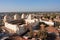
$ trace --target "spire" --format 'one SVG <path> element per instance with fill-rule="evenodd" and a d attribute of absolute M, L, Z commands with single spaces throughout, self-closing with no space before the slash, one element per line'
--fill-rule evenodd
<path fill-rule="evenodd" d="M 19 20 L 19 15 L 17 14 L 14 15 L 14 20 Z"/>
<path fill-rule="evenodd" d="M 29 14 L 28 19 L 29 20 L 31 20 L 31 14 Z"/>
<path fill-rule="evenodd" d="M 3 21 L 6 22 L 7 20 L 7 15 L 5 15 Z"/>
<path fill-rule="evenodd" d="M 22 14 L 21 16 L 22 20 L 24 18 L 24 14 Z"/>

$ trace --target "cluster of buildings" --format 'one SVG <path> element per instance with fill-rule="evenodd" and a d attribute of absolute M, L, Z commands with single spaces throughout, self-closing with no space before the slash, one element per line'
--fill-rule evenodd
<path fill-rule="evenodd" d="M 10 35 L 16 34 L 20 35 L 24 33 L 25 31 L 26 33 L 26 28 L 30 30 L 30 33 L 32 29 L 34 33 L 39 31 L 40 29 L 41 31 L 40 26 L 42 26 L 41 28 L 44 30 L 43 28 L 45 27 L 42 27 L 46 24 L 48 25 L 47 29 L 45 30 L 49 30 L 46 32 L 51 33 L 53 33 L 54 31 L 54 34 L 56 29 L 59 30 L 60 33 L 60 16 L 55 14 L 54 15 L 52 14 L 24 14 L 18 15 L 20 14 L 15 14 L 11 16 L 7 15 L 5 15 L 3 19 L 4 26 L 2 27 L 3 31 L 8 33 Z M 58 35 L 60 35 L 56 30 L 56 35 L 60 36 Z M 31 35 L 31 34 L 32 33 L 28 34 Z M 57 28 L 57 26 L 58 26 L 58 27 Z M 51 32 L 51 30 L 52 30 L 52 31 Z M 42 33 L 43 33 L 43 32 L 42 31 Z M 24 37 L 24 36 L 23 35 L 23 37 Z M 43 24 L 44 24 L 44 25 L 43 25 Z"/>
<path fill-rule="evenodd" d="M 31 19 L 31 14 L 27 15 L 27 18 L 25 20 L 24 17 L 25 19 L 24 14 L 22 14 L 20 19 L 20 16 L 17 14 L 16 13 L 13 17 L 15 18 L 12 18 L 7 15 L 5 15 L 3 20 L 4 24 L 4 26 L 6 29 L 7 30 L 11 33 L 17 33 L 17 29 L 19 31 L 18 25 L 19 26 L 21 22 L 19 22 L 23 19 L 25 22 L 25 24 L 30 23 L 34 23 L 34 22 L 39 20 Z M 12 31 L 9 31 L 10 30 Z"/>

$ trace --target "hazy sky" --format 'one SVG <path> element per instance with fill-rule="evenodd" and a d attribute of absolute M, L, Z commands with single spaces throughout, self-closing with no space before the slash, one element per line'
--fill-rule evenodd
<path fill-rule="evenodd" d="M 17 12 L 24 11 L 60 11 L 60 0 L 0 0 L 0 12 L 16 12 L 19 11 Z"/>

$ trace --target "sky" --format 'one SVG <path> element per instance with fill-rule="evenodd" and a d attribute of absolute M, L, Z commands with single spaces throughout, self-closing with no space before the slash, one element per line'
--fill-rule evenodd
<path fill-rule="evenodd" d="M 33 11 L 60 11 L 60 0 L 0 0 L 0 12 L 23 12 L 30 11 L 28 12 Z"/>

